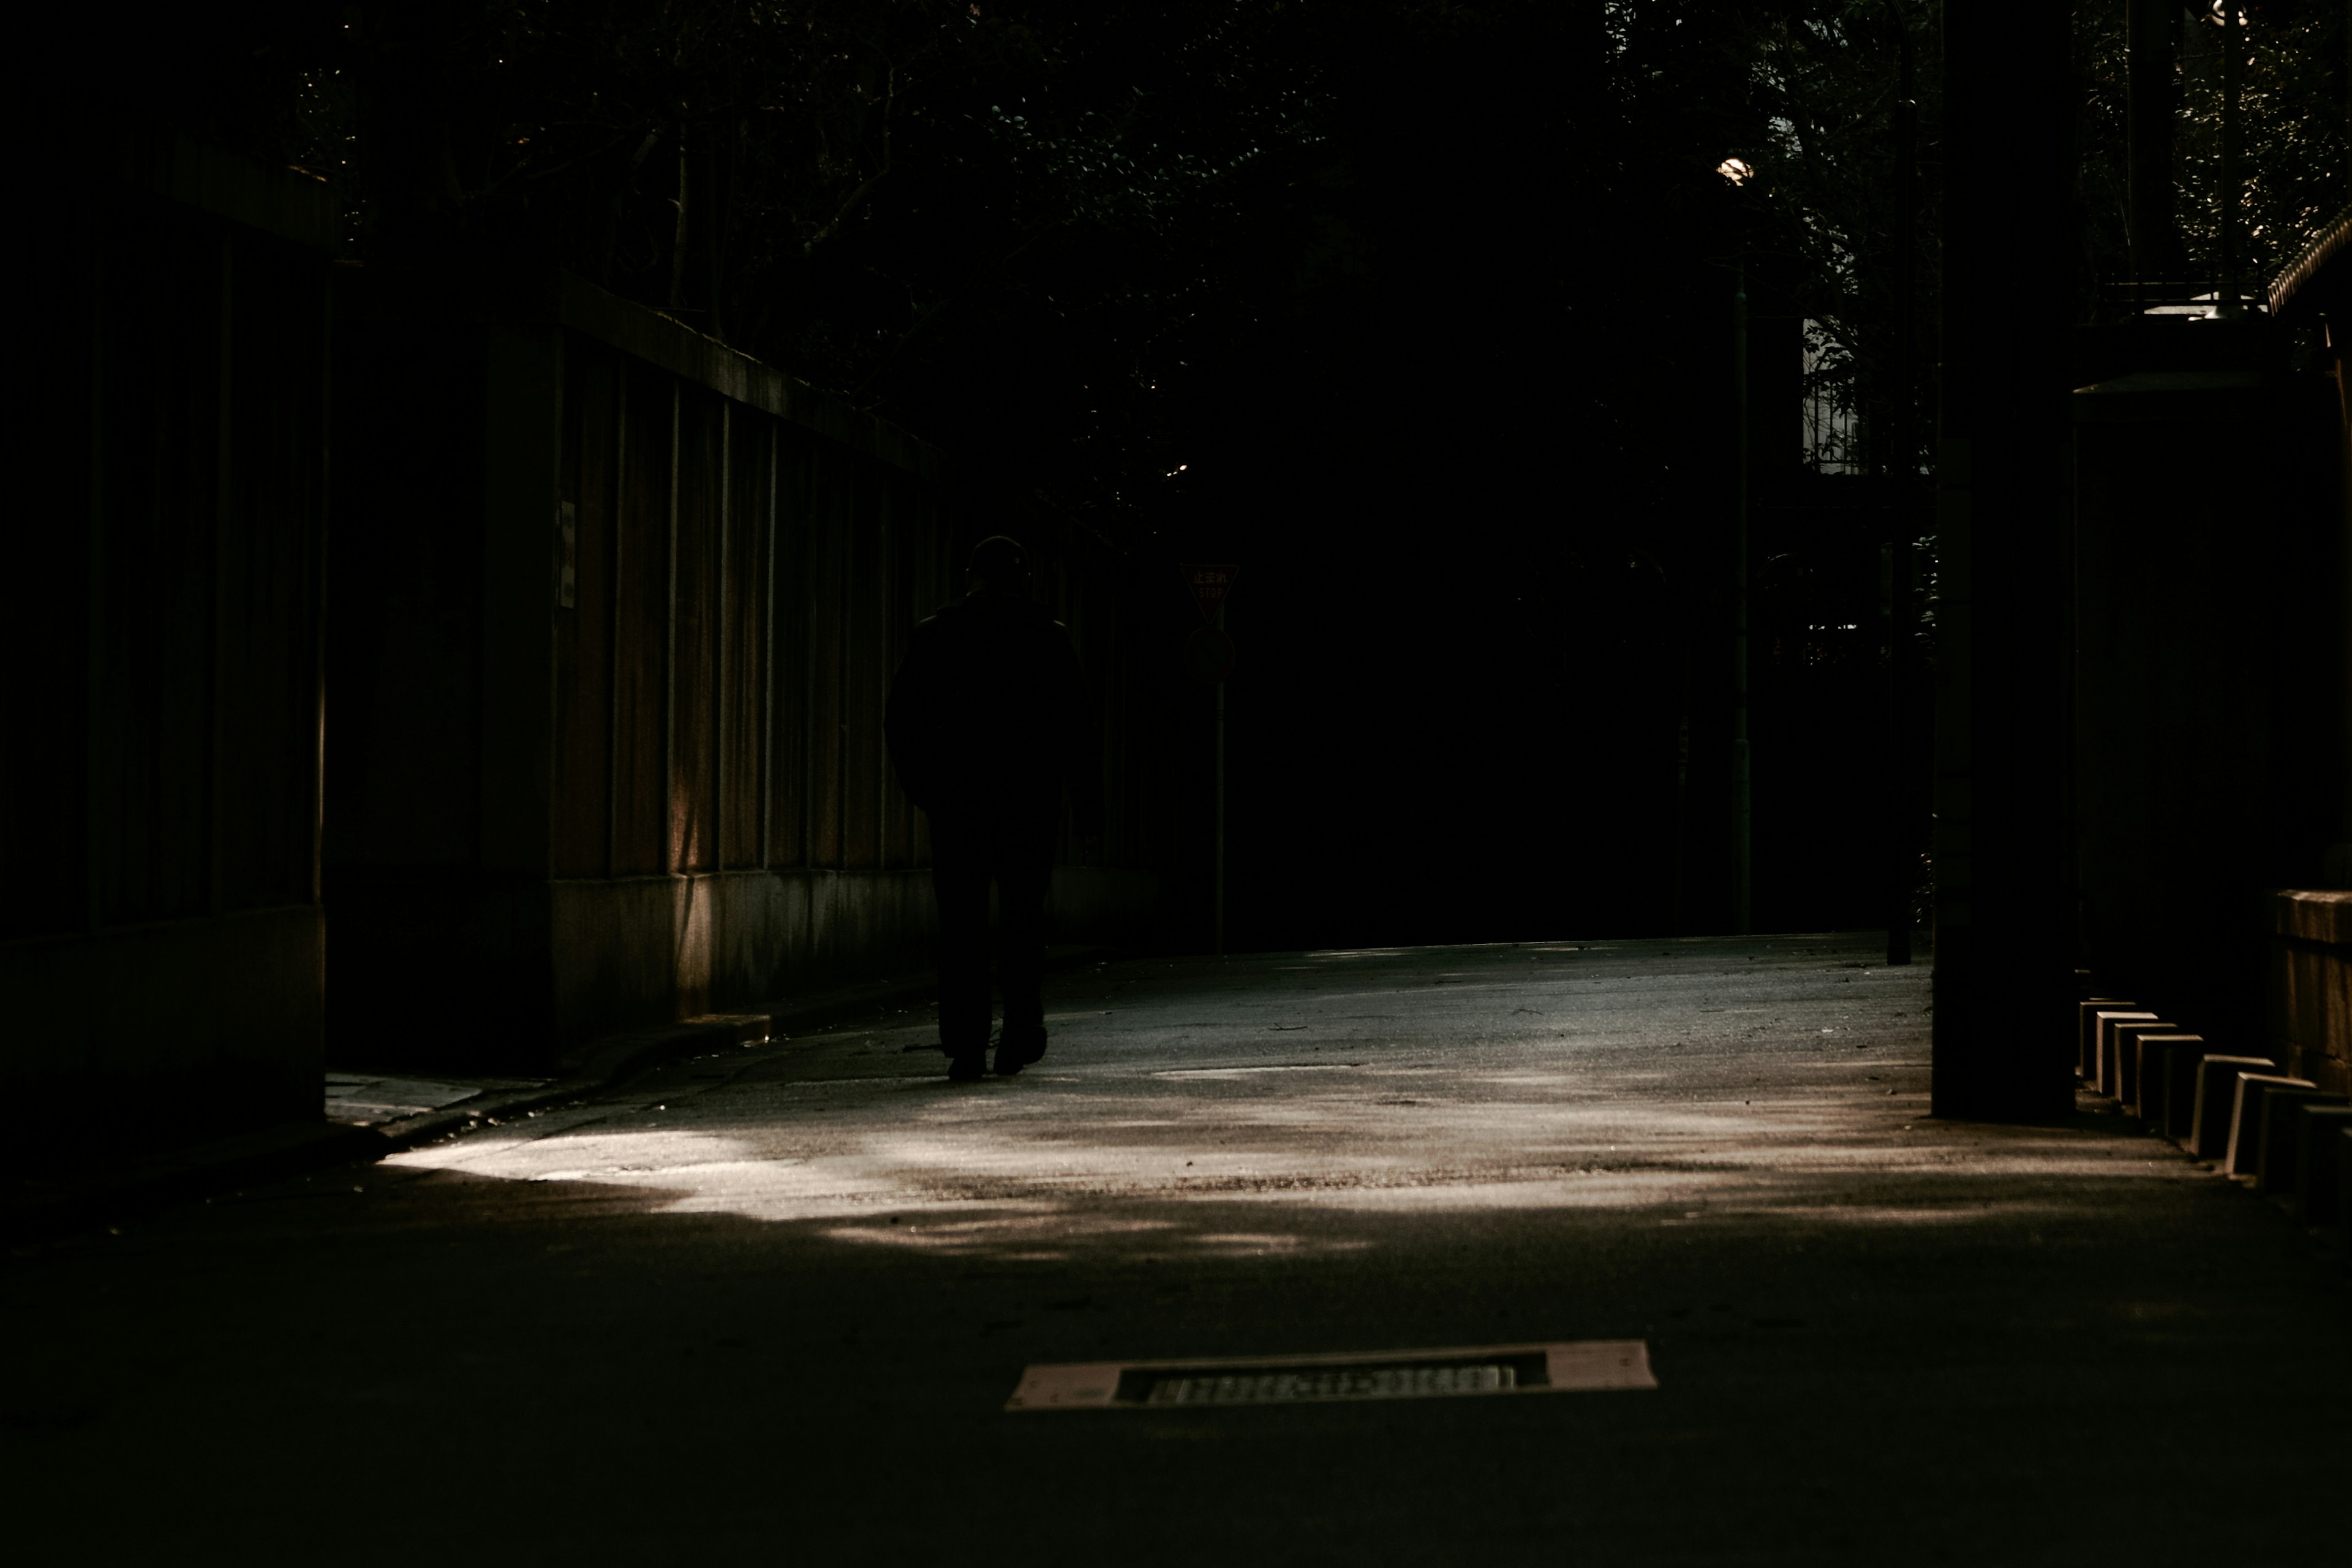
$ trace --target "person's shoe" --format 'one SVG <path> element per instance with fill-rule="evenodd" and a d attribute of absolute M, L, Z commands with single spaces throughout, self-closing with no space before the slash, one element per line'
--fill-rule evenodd
<path fill-rule="evenodd" d="M 987 1075 L 987 1063 L 983 1054 L 972 1053 L 950 1057 L 948 1076 L 950 1081 L 962 1082 L 979 1081 Z"/>
<path fill-rule="evenodd" d="M 1041 1030 L 1036 1036 L 1029 1037 L 1001 1037 L 996 1048 L 994 1071 L 1001 1076 L 1012 1076 L 1043 1058 L 1045 1053 L 1045 1039 Z"/>

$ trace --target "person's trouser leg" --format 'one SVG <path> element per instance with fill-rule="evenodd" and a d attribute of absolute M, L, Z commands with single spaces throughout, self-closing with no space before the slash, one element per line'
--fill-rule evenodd
<path fill-rule="evenodd" d="M 1003 998 L 1003 1026 L 999 1050 L 999 1070 L 1004 1070 L 1006 1047 L 1013 1047 L 1015 1067 L 1043 1055 L 1045 1038 L 1043 995 L 1045 905 L 1051 879 L 1055 822 L 1053 817 L 1008 822 L 995 865 L 999 903 L 998 980 Z"/>
<path fill-rule="evenodd" d="M 991 1024 L 988 899 L 996 836 L 986 824 L 934 816 L 931 821 L 933 860 L 932 875 L 938 914 L 937 950 L 940 1043 L 950 1057 L 975 1057 L 986 1051 Z"/>

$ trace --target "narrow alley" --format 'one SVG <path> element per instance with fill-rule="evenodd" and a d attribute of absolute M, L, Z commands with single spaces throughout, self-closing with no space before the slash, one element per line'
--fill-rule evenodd
<path fill-rule="evenodd" d="M 1997 1126 L 1927 1119 L 1929 964 L 1887 970 L 1874 935 L 1512 944 L 1091 963 L 1053 980 L 1050 1055 L 1014 1079 L 950 1085 L 919 1014 L 682 1061 L 605 1096 L 352 1166 L 16 1251 L 7 1297 L 19 1370 L 7 1399 L 8 1464 L 41 1562 L 323 1554 L 341 1561 L 1126 1561 L 1767 1563 L 2282 1562 L 2340 1547 L 2340 1511 L 2269 1487 L 2281 1469 L 2340 1474 L 2352 1452 L 2344 1269 L 2284 1215 L 2086 1098 L 2071 1121 Z M 1043 1363 L 1318 1354 L 1588 1341 L 1645 1341 L 1655 1389 L 1172 1409 L 1008 1412 L 1024 1368 Z"/>

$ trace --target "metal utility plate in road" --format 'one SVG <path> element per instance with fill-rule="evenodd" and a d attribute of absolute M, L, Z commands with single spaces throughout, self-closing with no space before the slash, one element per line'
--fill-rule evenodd
<path fill-rule="evenodd" d="M 1561 1342 L 1328 1355 L 1211 1360 L 1038 1364 L 1028 1367 L 1004 1407 L 1009 1411 L 1192 1407 L 1656 1388 L 1643 1340 Z"/>

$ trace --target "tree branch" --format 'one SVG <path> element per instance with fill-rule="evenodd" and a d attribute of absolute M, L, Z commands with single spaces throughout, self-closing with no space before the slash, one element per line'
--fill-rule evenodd
<path fill-rule="evenodd" d="M 886 87 L 882 129 L 882 153 L 880 168 L 852 192 L 831 219 L 803 243 L 802 253 L 804 258 L 819 245 L 829 239 L 866 200 L 874 189 L 891 171 L 891 122 L 895 103 L 895 64 L 886 69 Z"/>

